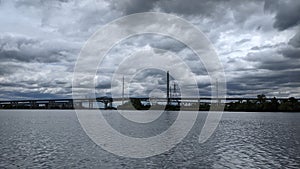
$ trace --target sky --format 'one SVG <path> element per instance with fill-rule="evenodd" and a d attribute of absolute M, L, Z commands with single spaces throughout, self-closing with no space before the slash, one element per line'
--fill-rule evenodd
<path fill-rule="evenodd" d="M 56 98 L 72 98 L 72 78 L 77 59 L 86 42 L 95 32 L 114 20 L 127 15 L 143 12 L 159 12 L 171 14 L 182 18 L 194 25 L 205 34 L 214 47 L 220 61 L 223 66 L 227 85 L 227 97 L 255 97 L 259 94 L 264 94 L 269 97 L 300 97 L 300 0 L 249 0 L 245 1 L 235 0 L 130 0 L 72 0 L 0 0 L 0 100 L 23 99 Z M 121 41 L 112 48 L 101 63 L 94 79 L 97 95 L 101 96 L 109 95 L 113 92 L 120 97 L 122 89 L 122 79 L 118 79 L 116 83 L 112 85 L 112 79 L 121 61 L 135 53 L 143 52 L 143 58 L 168 57 L 170 53 L 160 51 L 165 50 L 177 55 L 186 63 L 197 82 L 200 96 L 210 96 L 211 92 L 212 81 L 203 64 L 186 45 L 170 37 L 151 34 L 143 34 L 130 37 Z M 140 71 L 128 69 L 135 67 L 135 62 L 133 61 L 122 70 L 122 76 L 127 76 L 131 73 L 133 78 L 125 83 L 130 85 L 126 89 L 133 96 L 159 96 L 164 94 L 166 77 L 164 71 L 150 68 Z M 89 97 L 91 93 L 85 93 L 84 97 Z M 183 76 L 178 72 L 178 76 Z"/>

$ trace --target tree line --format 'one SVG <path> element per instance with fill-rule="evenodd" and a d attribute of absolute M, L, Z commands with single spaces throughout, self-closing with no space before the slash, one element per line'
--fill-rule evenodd
<path fill-rule="evenodd" d="M 256 99 L 243 101 L 242 99 L 238 101 L 234 102 L 226 103 L 224 109 L 226 111 L 237 111 L 260 112 L 300 112 L 300 102 L 298 102 L 298 100 L 293 97 L 291 97 L 287 99 L 281 99 L 279 100 L 275 97 L 271 98 L 273 99 L 269 99 L 263 94 L 259 95 L 258 94 Z M 208 111 L 210 108 L 210 104 L 208 103 L 192 104 L 188 106 L 183 106 L 179 107 L 176 105 L 159 105 L 143 104 L 141 100 L 139 99 L 130 99 L 130 101 L 125 103 L 125 104 L 118 106 L 117 110 L 118 109 L 127 109 L 135 110 L 133 109 L 142 110 L 147 110 L 151 108 L 153 110 L 157 109 L 174 110 L 181 110 L 179 109 L 188 110 L 193 110 Z"/>
<path fill-rule="evenodd" d="M 260 94 L 262 95 L 257 95 L 257 99 L 255 100 L 248 100 L 244 102 L 239 101 L 235 102 L 227 103 L 225 107 L 225 111 L 245 111 L 264 112 L 300 112 L 300 104 L 297 99 L 293 97 L 287 98 L 289 99 L 279 100 L 275 97 L 274 96 L 271 100 L 267 98 L 264 94 Z"/>

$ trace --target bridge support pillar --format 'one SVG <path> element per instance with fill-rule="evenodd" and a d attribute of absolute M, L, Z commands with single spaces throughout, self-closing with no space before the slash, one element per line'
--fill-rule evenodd
<path fill-rule="evenodd" d="M 55 105 L 55 101 L 49 101 L 47 108 L 49 109 L 54 108 L 55 108 L 56 104 Z"/>
<path fill-rule="evenodd" d="M 74 105 L 73 100 L 69 100 L 68 104 L 68 108 L 73 109 L 74 109 Z"/>
<path fill-rule="evenodd" d="M 11 102 L 10 103 L 12 108 L 17 108 L 17 102 L 13 102 L 15 101 Z"/>
<path fill-rule="evenodd" d="M 36 101 L 31 101 L 30 104 L 30 108 L 33 109 L 37 108 L 37 106 Z"/>
<path fill-rule="evenodd" d="M 89 102 L 89 109 L 93 109 L 93 103 L 90 99 Z"/>

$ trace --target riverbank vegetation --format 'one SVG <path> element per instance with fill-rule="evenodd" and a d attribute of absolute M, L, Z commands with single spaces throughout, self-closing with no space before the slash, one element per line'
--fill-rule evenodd
<path fill-rule="evenodd" d="M 259 95 L 258 94 L 256 99 L 250 100 L 245 100 L 241 99 L 237 101 L 227 102 L 224 107 L 224 111 L 234 111 L 257 112 L 300 112 L 300 102 L 293 97 L 286 99 L 278 99 L 275 97 L 269 99 L 263 94 Z M 146 103 L 138 99 L 132 99 L 124 104 L 117 107 L 117 109 L 126 110 L 150 110 L 148 109 L 155 110 L 191 110 L 196 111 L 194 110 L 206 111 L 210 110 L 210 103 L 197 103 L 186 105 L 173 104 L 167 105 Z"/>

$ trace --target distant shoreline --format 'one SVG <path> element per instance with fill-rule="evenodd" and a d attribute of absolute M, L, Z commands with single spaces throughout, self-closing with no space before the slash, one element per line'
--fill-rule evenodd
<path fill-rule="evenodd" d="M 268 98 L 263 94 L 261 95 L 257 95 L 257 98 L 187 98 L 171 98 L 166 100 L 165 98 L 154 99 L 146 98 L 127 98 L 126 102 L 123 98 L 100 97 L 96 98 L 76 99 L 67 99 L 33 100 L 0 101 L 0 109 L 45 109 L 49 110 L 54 109 L 102 109 L 101 107 L 108 110 L 155 110 L 174 110 L 197 111 L 209 111 L 212 105 L 220 105 L 219 110 L 224 109 L 224 111 L 235 112 L 300 112 L 300 99 L 292 97 L 288 98 L 278 98 L 274 97 L 272 98 Z M 118 102 L 122 102 L 122 104 L 117 106 L 112 103 Z M 156 102 L 160 100 L 160 104 Z"/>
<path fill-rule="evenodd" d="M 33 109 L 20 108 L 16 109 L 0 109 L 0 111 L 11 110 L 44 110 L 51 110 L 55 111 L 60 110 L 64 111 L 69 110 L 90 110 L 113 111 L 119 111 L 117 110 L 126 111 L 142 111 L 146 112 L 149 110 L 138 110 L 120 109 L 87 109 L 54 109 L 44 109 L 46 108 L 38 109 Z M 230 112 L 235 113 L 243 112 L 248 113 L 246 112 L 253 113 L 300 113 L 300 111 L 239 111 L 223 110 L 223 112 Z M 150 111 L 162 111 L 160 110 L 167 111 L 192 111 L 207 112 L 211 110 L 190 110 L 186 109 L 178 110 L 170 110 L 156 109 L 154 110 L 150 109 Z"/>

